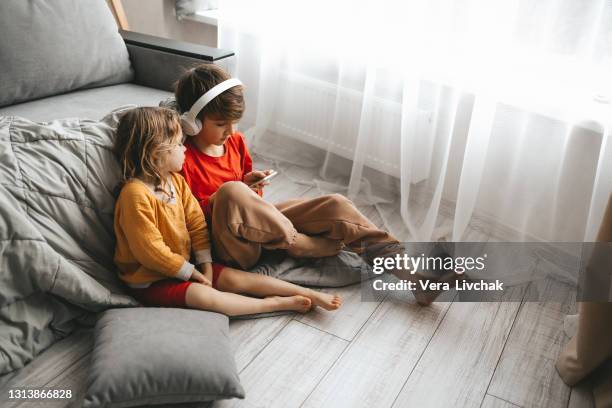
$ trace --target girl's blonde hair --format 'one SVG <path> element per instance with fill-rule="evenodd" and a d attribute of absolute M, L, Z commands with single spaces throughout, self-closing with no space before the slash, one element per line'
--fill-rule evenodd
<path fill-rule="evenodd" d="M 121 169 L 121 185 L 131 178 L 140 177 L 152 181 L 155 187 L 160 187 L 162 183 L 162 177 L 155 159 L 158 153 L 166 149 L 181 132 L 180 120 L 177 112 L 168 108 L 146 107 L 140 107 L 128 111 L 122 115 L 119 121 L 115 143 L 113 151 L 119 161 Z"/>

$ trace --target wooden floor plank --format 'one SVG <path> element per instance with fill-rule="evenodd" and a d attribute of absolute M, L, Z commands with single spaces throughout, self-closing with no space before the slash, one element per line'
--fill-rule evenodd
<path fill-rule="evenodd" d="M 357 207 L 363 215 L 367 217 L 373 224 L 380 228 L 384 228 L 384 221 L 376 207 L 372 205 L 357 205 Z"/>
<path fill-rule="evenodd" d="M 230 323 L 230 337 L 238 371 L 242 371 L 277 335 L 292 319 L 294 315 L 289 315 L 243 320 L 232 320 Z"/>
<path fill-rule="evenodd" d="M 413 236 L 401 215 L 399 200 L 395 203 L 387 204 L 381 204 L 377 206 L 387 227 L 397 238 L 401 242 L 438 240 L 441 236 L 441 230 L 450 233 L 449 229 L 453 221 L 443 214 L 438 213 L 435 220 L 435 224 L 433 236 L 425 236 L 423 237 Z M 408 220 L 416 231 L 420 231 L 428 212 L 427 208 L 419 206 L 413 201 L 409 201 Z"/>
<path fill-rule="evenodd" d="M 54 379 L 90 352 L 93 346 L 92 329 L 76 330 L 74 333 L 54 344 L 42 353 L 29 364 L 18 371 L 0 390 L 0 395 L 4 396 L 7 392 L 7 390 L 22 387 L 42 387 Z"/>
<path fill-rule="evenodd" d="M 87 380 L 91 364 L 91 353 L 88 353 L 82 358 L 59 375 L 45 386 L 50 389 L 59 390 L 70 390 L 72 394 L 72 399 L 68 400 L 41 400 L 34 402 L 29 402 L 15 406 L 21 408 L 46 408 L 81 407 L 86 392 Z"/>
<path fill-rule="evenodd" d="M 301 184 L 293 183 L 283 174 L 280 174 L 272 180 L 271 184 L 264 188 L 264 196 L 265 200 L 271 203 L 276 203 L 301 196 L 313 187 Z"/>
<path fill-rule="evenodd" d="M 377 207 L 382 222 L 381 226 L 388 230 L 391 233 L 401 242 L 407 242 L 416 240 L 405 225 L 400 212 L 398 205 L 394 204 L 378 204 Z M 423 213 L 415 214 L 411 212 L 410 215 L 412 224 L 418 228 L 422 221 Z"/>
<path fill-rule="evenodd" d="M 322 289 L 323 292 L 332 293 L 337 293 L 343 297 L 343 305 L 339 310 L 330 312 L 319 308 L 307 314 L 295 317 L 297 320 L 309 325 L 347 340 L 352 340 L 360 329 L 370 317 L 380 302 L 363 302 L 361 299 L 361 286 L 358 284 L 343 288 Z M 375 207 L 371 205 L 362 205 L 356 207 L 376 225 L 381 226 L 382 221 Z M 307 198 L 314 198 L 319 196 L 323 193 L 316 188 L 312 188 L 301 196 Z"/>
<path fill-rule="evenodd" d="M 240 375 L 242 384 L 245 389 L 246 395 L 246 400 L 233 400 L 216 402 L 213 407 L 298 407 L 329 369 L 348 344 L 345 340 L 292 320 L 274 339 L 243 371 Z"/>
<path fill-rule="evenodd" d="M 413 303 L 385 300 L 376 311 L 358 335 L 351 343 L 346 351 L 305 402 L 304 407 L 390 407 L 447 310 L 449 303 L 434 304 L 430 307 L 421 307 Z"/>
<path fill-rule="evenodd" d="M 312 189 L 312 184 L 309 184 L 316 175 L 316 168 L 293 165 L 289 163 L 277 163 L 267 160 L 263 157 L 257 156 L 254 164 L 254 168 L 262 170 L 273 168 L 279 172 L 279 175 L 272 179 L 269 185 L 264 188 L 264 198 L 269 202 L 274 203 L 281 202 L 285 200 L 302 196 L 306 192 Z"/>
<path fill-rule="evenodd" d="M 516 405 L 503 400 L 493 396 L 486 394 L 485 398 L 481 407 L 482 408 L 521 408 Z"/>
<path fill-rule="evenodd" d="M 380 302 L 378 301 L 362 301 L 361 290 L 361 285 L 357 284 L 342 288 L 322 289 L 323 292 L 339 294 L 343 299 L 343 304 L 341 308 L 335 311 L 328 311 L 318 308 L 306 314 L 297 316 L 295 319 L 304 323 L 347 340 L 352 340 L 360 329 L 370 317 Z"/>
<path fill-rule="evenodd" d="M 286 136 L 275 134 L 268 132 L 257 144 L 256 148 L 251 151 L 253 157 L 255 162 L 262 161 L 272 163 L 276 162 L 281 165 L 292 164 L 304 167 L 308 167 L 315 166 L 319 168 L 325 157 L 325 152 L 318 148 L 294 139 L 288 144 Z M 268 168 L 266 167 L 255 167 L 258 168 Z"/>
<path fill-rule="evenodd" d="M 486 233 L 478 229 L 471 227 L 473 226 L 468 226 L 461 239 L 462 242 L 487 242 L 490 240 L 490 236 Z"/>
<path fill-rule="evenodd" d="M 413 372 L 398 396 L 394 407 L 418 406 L 423 407 L 439 407 L 443 406 L 462 407 L 479 407 L 484 399 L 488 386 L 520 305 L 520 302 L 499 302 L 454 302 L 450 308 Z M 516 297 L 521 288 L 512 288 L 503 297 Z M 440 384 L 442 392 L 431 392 L 432 383 Z"/>
<path fill-rule="evenodd" d="M 539 407 L 565 407 L 569 399 L 570 389 L 559 377 L 554 366 L 561 350 L 567 339 L 563 331 L 563 319 L 575 301 L 575 292 L 566 284 L 548 280 L 542 296 L 546 298 L 565 296 L 565 302 L 524 302 L 519 313 L 489 388 L 488 393 L 520 406 Z M 532 294 L 527 293 L 526 298 L 532 298 Z"/>
<path fill-rule="evenodd" d="M 21 386 L 33 388 L 41 388 L 63 390 L 70 390 L 72 398 L 68 399 L 27 401 L 10 403 L 2 406 L 7 408 L 46 407 L 57 408 L 71 406 L 81 406 L 83 396 L 86 390 L 86 380 L 90 367 L 89 363 L 94 340 L 92 329 L 79 331 L 57 343 L 32 363 L 37 366 L 29 367 L 30 371 L 20 380 Z"/>
<path fill-rule="evenodd" d="M 319 167 L 306 167 L 294 165 L 283 165 L 279 170 L 286 175 L 289 180 L 295 183 L 300 184 L 309 183 L 312 187 L 313 180 L 319 177 Z"/>

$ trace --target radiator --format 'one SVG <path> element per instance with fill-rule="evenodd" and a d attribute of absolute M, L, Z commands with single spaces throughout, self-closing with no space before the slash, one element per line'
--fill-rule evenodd
<path fill-rule="evenodd" d="M 353 89 L 340 87 L 324 81 L 293 73 L 285 73 L 280 80 L 278 103 L 270 125 L 274 132 L 332 152 L 350 160 L 354 159 L 357 150 L 364 152 L 365 165 L 386 174 L 399 177 L 401 158 L 400 145 L 401 105 L 397 102 L 377 97 L 373 99 L 371 122 L 362 127 L 361 145 L 357 146 L 360 123 L 355 119 L 361 116 L 363 93 Z M 431 155 L 433 148 L 433 127 L 432 112 L 420 110 L 417 115 L 417 127 L 415 143 L 418 148 L 418 154 L 413 154 L 412 173 L 412 182 L 416 183 L 428 178 L 431 164 Z M 296 109 L 295 105 L 304 106 L 303 110 Z"/>

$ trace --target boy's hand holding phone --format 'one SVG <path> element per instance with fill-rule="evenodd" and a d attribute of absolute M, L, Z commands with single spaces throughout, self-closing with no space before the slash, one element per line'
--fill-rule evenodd
<path fill-rule="evenodd" d="M 269 169 L 264 171 L 253 171 L 249 173 L 244 176 L 244 182 L 252 189 L 256 191 L 262 187 L 269 184 L 271 179 L 279 173 L 273 169 Z"/>

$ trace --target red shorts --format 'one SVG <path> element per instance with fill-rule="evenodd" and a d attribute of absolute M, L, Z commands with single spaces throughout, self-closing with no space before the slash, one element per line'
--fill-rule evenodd
<path fill-rule="evenodd" d="M 188 287 L 194 282 L 175 279 L 164 279 L 153 283 L 149 287 L 143 288 L 129 288 L 130 294 L 144 306 L 159 307 L 172 307 L 183 308 L 187 307 L 186 302 L 186 292 Z M 217 283 L 221 272 L 225 266 L 217 263 L 213 263 L 213 277 L 212 284 L 213 288 L 217 288 Z"/>

